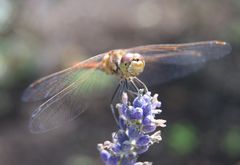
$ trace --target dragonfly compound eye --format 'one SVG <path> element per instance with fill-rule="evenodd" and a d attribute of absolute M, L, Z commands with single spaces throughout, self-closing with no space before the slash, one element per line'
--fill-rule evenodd
<path fill-rule="evenodd" d="M 123 55 L 121 59 L 121 63 L 127 64 L 131 62 L 133 59 L 133 54 L 132 53 L 128 53 L 124 55 Z"/>

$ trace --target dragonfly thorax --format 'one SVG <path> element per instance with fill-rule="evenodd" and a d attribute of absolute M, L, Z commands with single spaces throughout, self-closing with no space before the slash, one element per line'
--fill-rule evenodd
<path fill-rule="evenodd" d="M 102 67 L 104 71 L 108 74 L 116 74 L 122 77 L 122 78 L 126 78 L 138 76 L 144 70 L 145 62 L 143 56 L 137 53 L 129 53 L 123 50 L 115 50 L 109 52 L 104 56 L 103 63 Z"/>

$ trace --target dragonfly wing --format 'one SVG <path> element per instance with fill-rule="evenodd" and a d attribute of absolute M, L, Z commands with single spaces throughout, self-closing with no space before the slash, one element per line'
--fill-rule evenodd
<path fill-rule="evenodd" d="M 48 76 L 42 78 L 36 81 L 29 86 L 24 92 L 22 96 L 22 100 L 26 102 L 42 100 L 43 99 L 49 98 L 53 96 L 74 82 L 78 80 L 77 79 L 81 78 L 82 70 L 86 70 L 92 68 L 97 68 L 101 61 L 103 57 L 103 54 L 101 54 L 84 61 L 77 64 L 72 67 L 59 72 L 54 73 Z"/>
<path fill-rule="evenodd" d="M 225 56 L 231 52 L 231 47 L 228 43 L 220 41 L 204 41 L 206 42 L 201 42 L 182 44 L 170 44 L 141 46 L 128 49 L 127 48 L 127 52 L 143 54 L 146 64 L 144 71 L 140 77 L 144 82 L 145 79 L 147 84 L 152 84 L 163 83 L 168 81 L 174 79 L 185 76 L 197 70 L 203 66 L 206 61 L 213 60 Z"/>
<path fill-rule="evenodd" d="M 145 57 L 146 62 L 155 62 L 167 64 L 186 65 L 198 63 L 202 63 L 207 61 L 217 59 L 226 55 L 230 53 L 231 51 L 231 47 L 228 43 L 221 41 L 204 41 L 206 42 L 201 42 L 182 44 L 165 44 L 141 46 L 128 49 L 126 50 L 129 52 L 135 52 L 141 54 Z"/>
<path fill-rule="evenodd" d="M 33 112 L 30 122 L 30 130 L 34 133 L 40 133 L 48 131 L 63 125 L 66 121 L 70 121 L 74 119 L 87 109 L 90 104 L 94 104 L 94 100 L 106 94 L 107 89 L 111 88 L 114 84 L 114 77 L 107 75 L 103 72 L 97 70 L 91 69 L 93 70 L 88 70 L 82 71 L 81 79 L 73 83 L 49 99 Z"/>
<path fill-rule="evenodd" d="M 79 115 L 85 110 L 87 105 L 83 102 L 79 103 L 80 102 L 76 102 L 76 98 L 72 99 L 77 94 L 75 90 L 76 89 L 76 85 L 72 84 L 72 85 L 67 88 L 66 88 L 48 100 L 35 110 L 32 114 L 29 126 L 31 132 L 36 133 L 41 133 L 56 128 L 61 125 L 66 121 L 71 120 L 78 116 Z M 69 106 L 70 104 L 71 108 Z"/>
<path fill-rule="evenodd" d="M 176 65 L 162 64 L 157 66 L 157 67 L 153 65 L 146 65 L 144 71 L 139 77 L 147 86 L 160 84 L 165 83 L 172 80 L 186 76 L 202 68 L 203 64 L 204 63 L 197 63 L 199 64 L 191 65 Z"/>

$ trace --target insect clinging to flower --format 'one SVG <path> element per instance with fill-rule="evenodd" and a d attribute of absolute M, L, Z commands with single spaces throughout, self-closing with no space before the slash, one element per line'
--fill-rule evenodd
<path fill-rule="evenodd" d="M 112 104 L 124 91 L 135 95 L 140 89 L 144 89 L 147 93 L 147 86 L 155 84 L 160 84 L 170 80 L 185 76 L 199 69 L 205 62 L 223 57 L 231 52 L 231 47 L 228 43 L 221 41 L 206 41 L 202 42 L 182 44 L 161 44 L 141 46 L 125 49 L 112 50 L 95 56 L 79 63 L 69 68 L 42 78 L 31 84 L 25 91 L 22 97 L 22 100 L 28 102 L 42 100 L 46 100 L 32 114 L 30 121 L 30 131 L 37 133 L 45 132 L 47 131 L 56 128 L 66 122 L 74 119 L 87 109 L 88 109 L 90 102 L 106 91 L 110 89 L 109 86 L 114 85 L 117 79 L 120 80 L 112 97 Z M 111 106 L 112 111 L 114 111 L 113 106 Z"/>

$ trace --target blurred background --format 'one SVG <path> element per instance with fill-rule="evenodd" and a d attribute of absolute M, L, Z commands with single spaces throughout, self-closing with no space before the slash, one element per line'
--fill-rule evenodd
<path fill-rule="evenodd" d="M 203 69 L 187 77 L 173 81 L 167 84 L 149 87 L 152 92 L 158 93 L 163 106 L 163 112 L 161 118 L 167 119 L 167 127 L 162 130 L 163 141 L 159 144 L 154 146 L 145 154 L 141 155 L 140 160 L 152 161 L 157 165 L 170 165 L 174 164 L 183 165 L 240 165 L 240 33 L 240 0 L 214 0 L 210 1 L 204 0 L 199 1 L 195 0 L 133 0 L 129 1 L 125 0 L 118 1 L 104 0 L 91 1 L 87 0 L 0 0 L 0 165 L 97 165 L 102 163 L 98 156 L 96 145 L 110 138 L 110 133 L 117 128 L 107 104 L 100 105 L 95 109 L 88 111 L 76 120 L 56 130 L 43 134 L 30 134 L 28 124 L 32 112 L 39 104 L 28 104 L 21 102 L 21 95 L 24 89 L 33 81 L 41 77 L 68 67 L 77 62 L 92 56 L 112 49 L 159 43 L 177 43 L 219 39 L 229 42 L 233 46 L 233 51 L 229 56 L 207 64 Z"/>

